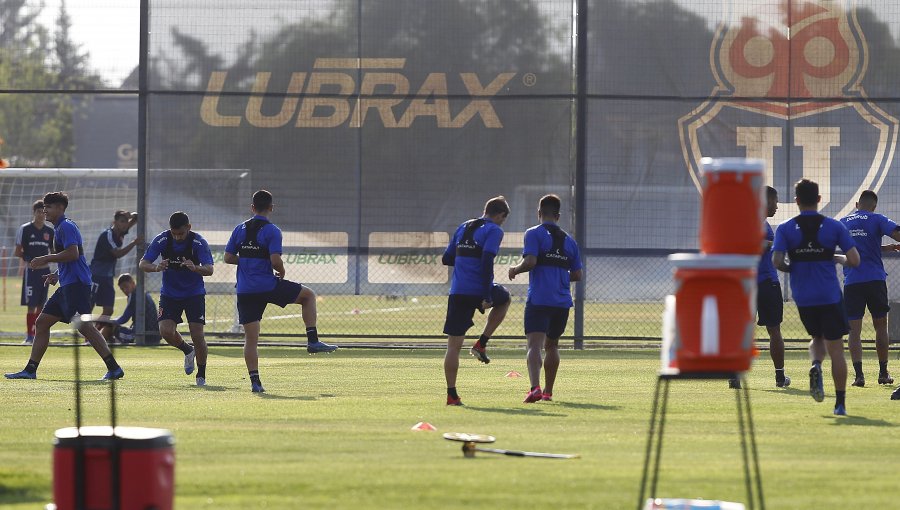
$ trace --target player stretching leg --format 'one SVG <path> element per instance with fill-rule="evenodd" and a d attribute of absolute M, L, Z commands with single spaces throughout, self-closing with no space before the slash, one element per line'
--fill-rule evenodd
<path fill-rule="evenodd" d="M 854 268 L 860 264 L 860 257 L 849 232 L 841 222 L 821 215 L 817 211 L 820 198 L 818 184 L 804 178 L 795 185 L 795 199 L 801 214 L 781 224 L 776 231 L 773 249 L 773 263 L 778 270 L 791 273 L 790 284 L 802 323 L 812 339 L 809 348 L 812 366 L 809 372 L 810 380 L 810 393 L 817 402 L 824 401 L 824 390 L 821 364 L 827 351 L 832 363 L 832 374 L 836 395 L 834 415 L 846 415 L 845 397 L 847 370 L 842 337 L 849 331 L 840 287 L 834 267 L 835 262 Z M 835 255 L 835 247 L 840 247 L 846 255 Z M 786 253 L 790 256 L 790 266 L 786 262 Z"/>
<path fill-rule="evenodd" d="M 251 208 L 254 216 L 235 228 L 226 246 L 224 260 L 227 264 L 237 264 L 237 301 L 239 320 L 245 331 L 244 357 L 251 381 L 251 392 L 265 392 L 259 376 L 257 348 L 261 322 L 267 303 L 273 303 L 283 308 L 292 303 L 300 304 L 308 341 L 307 348 L 308 353 L 332 352 L 338 348 L 318 340 L 316 325 L 317 315 L 315 293 L 307 287 L 284 279 L 285 271 L 282 259 L 282 234 L 280 229 L 269 221 L 268 217 L 273 211 L 273 197 L 267 190 L 261 190 L 254 193 Z"/>
<path fill-rule="evenodd" d="M 62 192 L 53 192 L 45 195 L 43 201 L 47 219 L 55 225 L 54 243 L 55 253 L 35 258 L 30 263 L 32 270 L 54 262 L 58 264 L 58 272 L 46 276 L 46 285 L 59 283 L 59 287 L 45 305 L 35 324 L 35 336 L 30 359 L 21 372 L 4 374 L 7 379 L 35 379 L 38 366 L 49 345 L 50 328 L 58 322 L 69 323 L 74 315 L 89 313 L 91 308 L 91 274 L 83 254 L 83 244 L 81 235 L 76 224 L 65 216 L 65 211 L 68 205 L 68 196 Z M 118 379 L 124 377 L 124 372 L 115 359 L 102 335 L 91 322 L 82 322 L 78 329 L 101 357 L 106 365 L 108 370 L 102 380 Z"/>
<path fill-rule="evenodd" d="M 460 352 L 467 332 L 474 324 L 472 320 L 475 310 L 491 309 L 483 334 L 470 351 L 483 363 L 489 363 L 485 348 L 489 338 L 504 319 L 510 303 L 510 293 L 503 287 L 493 283 L 493 264 L 503 237 L 502 225 L 509 215 L 509 206 L 503 195 L 487 200 L 482 217 L 466 221 L 457 228 L 442 257 L 442 264 L 454 267 L 452 276 L 445 323 L 443 332 L 448 336 L 448 346 L 444 360 L 444 369 L 447 386 L 447 405 L 463 405 L 456 388 Z"/>
<path fill-rule="evenodd" d="M 582 264 L 578 247 L 574 239 L 557 225 L 560 215 L 561 202 L 558 196 L 551 194 L 540 198 L 538 213 L 540 224 L 527 230 L 524 239 L 523 261 L 508 270 L 510 281 L 519 273 L 531 272 L 525 311 L 525 332 L 528 344 L 527 363 L 531 388 L 524 399 L 524 403 L 533 403 L 542 400 L 551 400 L 560 361 L 558 349 L 559 339 L 565 330 L 570 309 L 573 305 L 570 289 L 570 282 L 580 281 L 583 277 Z M 543 364 L 545 384 L 543 391 L 540 385 L 540 376 Z M 542 360 L 541 350 L 543 346 L 547 359 Z"/>
<path fill-rule="evenodd" d="M 30 261 L 37 257 L 48 255 L 53 242 L 54 230 L 50 225 L 45 224 L 44 204 L 39 200 L 32 205 L 33 217 L 31 222 L 21 225 L 17 231 L 16 236 L 15 256 L 23 260 L 25 267 L 23 274 L 21 305 L 27 307 L 25 344 L 32 344 L 34 339 L 34 325 L 47 298 L 48 289 L 44 282 L 45 277 L 51 273 L 48 265 L 34 269 L 29 268 Z"/>
<path fill-rule="evenodd" d="M 160 333 L 166 342 L 184 352 L 184 371 L 189 375 L 194 372 L 196 359 L 197 370 L 196 381 L 197 386 L 205 386 L 208 349 L 204 336 L 205 314 L 205 288 L 202 277 L 212 276 L 214 269 L 213 260 L 207 241 L 199 234 L 193 231 L 187 214 L 178 210 L 169 217 L 170 229 L 158 234 L 153 240 L 140 262 L 139 268 L 146 272 L 163 272 L 158 319 Z M 182 322 L 182 314 L 186 317 L 193 345 L 187 344 L 175 327 Z M 161 257 L 159 264 L 154 262 Z"/>

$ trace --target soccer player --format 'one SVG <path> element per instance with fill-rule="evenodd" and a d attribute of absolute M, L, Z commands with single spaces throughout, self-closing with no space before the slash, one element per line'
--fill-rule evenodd
<path fill-rule="evenodd" d="M 894 382 L 887 370 L 890 340 L 888 334 L 887 317 L 889 306 L 885 272 L 882 259 L 882 250 L 894 251 L 895 245 L 882 246 L 882 236 L 888 236 L 900 242 L 900 227 L 892 220 L 875 212 L 878 199 L 877 194 L 870 190 L 862 191 L 859 201 L 856 203 L 857 211 L 840 220 L 849 231 L 860 254 L 861 262 L 858 267 L 844 267 L 844 297 L 850 328 L 848 343 L 855 374 L 853 386 L 864 387 L 865 381 L 862 366 L 862 344 L 861 339 L 862 319 L 868 306 L 875 332 L 876 347 L 879 364 L 878 384 L 890 384 Z"/>
<path fill-rule="evenodd" d="M 100 330 L 108 344 L 116 338 L 123 343 L 133 342 L 135 329 L 133 323 L 131 328 L 123 326 L 129 321 L 134 319 L 136 307 L 136 282 L 130 273 L 124 273 L 118 277 L 117 284 L 119 288 L 128 298 L 126 308 L 122 315 L 108 324 L 103 324 Z M 157 316 L 157 307 L 149 292 L 145 292 L 145 316 L 152 319 Z M 146 344 L 156 346 L 159 342 L 158 325 L 149 320 L 146 325 L 146 329 L 157 333 L 147 335 Z"/>
<path fill-rule="evenodd" d="M 574 239 L 557 225 L 560 216 L 561 202 L 557 195 L 550 194 L 540 198 L 538 216 L 541 223 L 527 230 L 524 239 L 523 260 L 517 265 L 509 268 L 508 275 L 512 281 L 518 273 L 531 272 L 526 303 L 524 323 L 528 347 L 526 358 L 531 388 L 524 399 L 524 403 L 532 403 L 542 400 L 552 400 L 552 393 L 560 362 L 558 347 L 559 339 L 565 330 L 570 309 L 573 305 L 569 283 L 583 280 L 583 272 L 579 249 Z M 540 384 L 540 379 L 542 364 L 544 369 L 545 385 L 542 391 Z M 541 348 L 544 348 L 546 360 L 542 360 Z"/>
<path fill-rule="evenodd" d="M 338 348 L 319 341 L 316 326 L 317 315 L 316 306 L 316 294 L 308 287 L 284 279 L 285 271 L 282 259 L 282 234 L 280 229 L 268 220 L 273 211 L 273 198 L 271 192 L 260 190 L 253 194 L 251 210 L 255 215 L 235 228 L 226 246 L 224 258 L 225 264 L 237 264 L 237 302 L 239 321 L 244 327 L 245 335 L 244 356 L 251 381 L 251 391 L 260 393 L 265 391 L 259 377 L 257 348 L 261 322 L 267 303 L 273 303 L 283 308 L 292 303 L 301 304 L 308 342 L 307 349 L 308 353 L 332 352 Z"/>
<path fill-rule="evenodd" d="M 207 241 L 199 234 L 193 231 L 187 214 L 178 210 L 169 217 L 170 229 L 158 234 L 149 245 L 139 264 L 140 269 L 146 272 L 163 272 L 158 320 L 160 332 L 167 343 L 181 350 L 184 354 L 184 369 L 186 374 L 193 374 L 196 357 L 197 372 L 196 385 L 204 387 L 206 383 L 207 346 L 204 336 L 205 314 L 205 289 L 203 277 L 212 275 L 214 269 L 213 260 Z M 182 314 L 186 318 L 194 346 L 185 342 L 175 327 L 182 322 Z M 159 264 L 154 262 L 161 257 Z"/>
<path fill-rule="evenodd" d="M 62 192 L 51 192 L 42 197 L 47 220 L 55 225 L 54 242 L 55 253 L 31 259 L 30 268 L 35 269 L 54 262 L 58 264 L 58 272 L 49 274 L 44 283 L 61 285 L 46 303 L 35 324 L 35 336 L 30 358 L 25 368 L 21 372 L 4 374 L 7 379 L 35 379 L 38 366 L 49 345 L 50 328 L 58 322 L 69 323 L 74 315 L 88 313 L 91 307 L 91 277 L 89 268 L 83 254 L 83 244 L 81 235 L 76 224 L 65 216 L 65 211 L 68 205 L 68 196 Z M 82 322 L 79 330 L 103 360 L 108 370 L 102 380 L 120 379 L 124 376 L 124 371 L 117 363 L 106 342 L 92 322 Z"/>
<path fill-rule="evenodd" d="M 137 237 L 123 247 L 123 239 L 130 229 L 138 221 L 138 213 L 121 210 L 115 211 L 113 224 L 100 235 L 96 243 L 90 267 L 94 289 L 93 297 L 94 301 L 92 306 L 101 306 L 103 315 L 109 316 L 113 313 L 115 295 L 113 280 L 115 276 L 117 260 L 127 254 L 142 241 L 142 237 Z"/>
<path fill-rule="evenodd" d="M 809 372 L 811 394 L 818 403 L 824 400 L 823 378 L 821 365 L 826 353 L 830 356 L 832 364 L 831 368 L 836 394 L 834 415 L 846 415 L 845 392 L 847 369 L 844 353 L 843 337 L 849 330 L 841 290 L 834 265 L 838 263 L 851 267 L 860 266 L 860 256 L 848 231 L 841 222 L 821 215 L 817 211 L 820 198 L 818 184 L 810 180 L 802 179 L 795 184 L 795 199 L 801 214 L 781 224 L 776 231 L 773 249 L 773 262 L 777 269 L 791 273 L 790 284 L 802 323 L 812 339 L 809 345 L 812 366 Z M 835 247 L 840 247 L 846 255 L 835 255 Z M 786 255 L 790 257 L 790 265 L 786 261 Z"/>
<path fill-rule="evenodd" d="M 769 336 L 769 352 L 775 368 L 775 387 L 788 387 L 792 380 L 784 374 L 784 357 L 785 347 L 780 326 L 783 321 L 783 302 L 782 291 L 777 272 L 772 261 L 772 249 L 774 238 L 774 232 L 771 226 L 766 221 L 766 243 L 758 267 L 757 283 L 758 287 L 757 300 L 758 326 L 765 326 Z M 767 207 L 767 216 L 772 218 L 776 214 L 778 206 L 778 198 L 777 189 L 767 185 L 766 189 Z M 731 388 L 740 389 L 740 379 L 734 379 L 729 382 Z"/>
<path fill-rule="evenodd" d="M 26 324 L 26 337 L 23 343 L 32 345 L 34 338 L 34 325 L 40 311 L 47 299 L 48 291 L 43 279 L 50 274 L 49 264 L 35 269 L 30 269 L 29 264 L 32 259 L 49 254 L 53 239 L 54 231 L 52 226 L 45 223 L 44 205 L 40 199 L 33 203 L 33 221 L 21 225 L 16 233 L 15 256 L 21 258 L 24 262 L 25 268 L 23 274 L 21 305 L 27 307 Z"/>
<path fill-rule="evenodd" d="M 442 257 L 442 264 L 454 267 L 452 275 L 445 322 L 443 331 L 448 337 L 448 345 L 444 361 L 444 369 L 447 386 L 447 405 L 463 406 L 456 388 L 460 352 L 467 332 L 474 324 L 472 319 L 476 310 L 490 310 L 482 335 L 471 349 L 471 353 L 483 363 L 490 363 L 486 350 L 487 341 L 504 319 L 510 304 L 510 295 L 507 289 L 493 282 L 493 267 L 494 259 L 498 253 L 503 236 L 502 226 L 511 211 L 504 196 L 497 196 L 486 201 L 482 217 L 463 222 L 456 230 Z"/>

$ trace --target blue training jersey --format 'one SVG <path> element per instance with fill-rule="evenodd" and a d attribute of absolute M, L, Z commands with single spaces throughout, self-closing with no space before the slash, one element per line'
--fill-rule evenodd
<path fill-rule="evenodd" d="M 181 261 L 187 259 L 193 261 L 195 265 L 213 266 L 213 259 L 207 241 L 199 234 L 195 232 L 189 232 L 185 241 L 176 242 L 168 230 L 157 235 L 149 245 L 142 259 L 152 263 L 159 257 L 169 260 L 169 265 L 162 275 L 162 285 L 160 294 L 173 299 L 183 299 L 206 294 L 203 277 L 198 273 L 185 269 L 181 266 Z"/>
<path fill-rule="evenodd" d="M 573 306 L 570 288 L 570 271 L 576 271 L 583 268 L 578 246 L 572 237 L 560 231 L 565 237 L 559 254 L 555 254 L 554 239 L 547 226 L 556 227 L 556 223 L 547 222 L 530 228 L 525 232 L 523 256 L 533 256 L 538 257 L 538 263 L 530 272 L 527 302 L 534 305 L 568 308 Z M 543 262 L 549 255 L 565 262 L 553 264 Z"/>
<path fill-rule="evenodd" d="M 887 274 L 884 269 L 881 250 L 883 236 L 889 236 L 900 227 L 892 220 L 878 213 L 859 210 L 841 219 L 841 221 L 850 233 L 860 255 L 861 261 L 860 265 L 854 268 L 844 267 L 844 285 L 875 281 L 885 281 Z"/>
<path fill-rule="evenodd" d="M 800 307 L 834 304 L 842 301 L 842 294 L 834 263 L 829 255 L 826 260 L 823 255 L 823 260 L 811 261 L 791 260 L 790 287 L 796 303 Z M 841 222 L 824 216 L 815 239 L 823 249 L 833 251 L 835 247 L 840 247 L 845 253 L 855 246 L 848 231 Z M 802 245 L 803 235 L 797 220 L 802 217 L 818 216 L 817 212 L 805 211 L 798 216 L 781 224 L 776 231 L 773 250 L 788 253 L 794 249 L 807 251 L 807 247 Z"/>
<path fill-rule="evenodd" d="M 88 285 L 92 285 L 91 273 L 86 260 L 83 254 L 83 241 L 79 230 L 75 222 L 63 216 L 59 219 L 59 224 L 54 231 L 54 237 L 55 251 L 58 253 L 73 245 L 77 246 L 79 255 L 78 258 L 70 262 L 58 263 L 59 285 L 64 286 L 76 283 L 80 283 Z"/>
<path fill-rule="evenodd" d="M 480 256 L 456 256 L 458 246 L 463 240 L 468 221 L 463 223 L 457 228 L 446 249 L 444 254 L 451 254 L 455 257 L 450 290 L 450 295 L 468 295 L 488 297 L 493 281 L 493 267 L 491 270 L 487 286 L 482 274 L 482 260 Z M 481 252 L 496 255 L 499 251 L 504 234 L 501 228 L 486 217 L 481 217 L 484 221 L 482 225 L 474 229 L 472 239 Z"/>
<path fill-rule="evenodd" d="M 27 263 L 36 257 L 48 255 L 50 252 L 54 237 L 54 230 L 52 226 L 46 223 L 39 229 L 35 226 L 33 222 L 29 222 L 20 226 L 16 233 L 16 237 L 15 241 L 16 245 L 22 246 L 22 257 Z"/>
<path fill-rule="evenodd" d="M 158 315 L 158 311 L 155 303 L 150 293 L 146 291 L 145 296 L 145 325 L 148 330 L 158 331 L 158 323 L 155 319 Z M 133 321 L 135 317 L 136 305 L 136 292 L 132 292 L 128 297 L 127 301 L 127 305 L 122 315 L 113 321 L 120 325 L 124 325 L 129 321 Z"/>
<path fill-rule="evenodd" d="M 239 256 L 237 268 L 237 280 L 236 287 L 237 293 L 254 293 L 267 292 L 275 288 L 277 280 L 269 257 L 257 258 L 240 256 L 241 245 L 246 239 L 247 223 L 242 223 L 235 228 L 226 246 L 225 251 Z M 282 232 L 277 226 L 268 222 L 264 216 L 256 215 L 251 219 L 267 221 L 259 230 L 256 239 L 258 246 L 267 250 L 268 254 L 282 254 Z"/>
<path fill-rule="evenodd" d="M 777 271 L 772 260 L 773 251 L 773 246 L 770 246 L 762 253 L 758 267 L 757 281 L 760 283 L 771 280 L 774 281 L 778 281 L 778 276 Z M 774 242 L 774 232 L 771 226 L 766 221 L 766 234 L 765 238 L 767 242 Z"/>
<path fill-rule="evenodd" d="M 111 278 L 115 276 L 116 264 L 118 259 L 113 253 L 113 249 L 122 247 L 123 242 L 123 238 L 116 235 L 111 227 L 103 232 L 98 238 L 90 265 L 91 275 L 104 278 Z"/>

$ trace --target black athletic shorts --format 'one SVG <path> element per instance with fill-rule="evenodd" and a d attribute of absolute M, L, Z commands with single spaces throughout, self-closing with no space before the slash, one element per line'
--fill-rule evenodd
<path fill-rule="evenodd" d="M 881 318 L 885 317 L 890 309 L 888 298 L 886 282 L 879 280 L 846 285 L 844 286 L 844 298 L 848 320 L 858 320 L 863 318 L 867 306 L 872 318 Z"/>
<path fill-rule="evenodd" d="M 448 296 L 448 302 L 447 311 L 443 333 L 450 336 L 464 336 L 466 333 L 474 324 L 472 319 L 476 310 L 481 306 L 483 300 L 481 296 L 457 294 L 452 294 Z M 492 300 L 493 306 L 500 306 L 505 304 L 510 301 L 510 293 L 506 288 L 498 284 L 493 284 L 492 293 Z"/>
<path fill-rule="evenodd" d="M 205 295 L 202 294 L 181 299 L 172 298 L 164 295 L 160 295 L 158 314 L 158 321 L 171 320 L 178 324 L 182 323 L 183 314 L 188 323 L 205 324 Z"/>
<path fill-rule="evenodd" d="M 275 288 L 267 292 L 253 293 L 237 293 L 237 303 L 239 319 L 239 323 L 243 325 L 262 320 L 267 304 L 271 303 L 283 308 L 288 304 L 294 303 L 302 290 L 301 284 L 281 279 L 278 279 Z"/>
<path fill-rule="evenodd" d="M 767 280 L 758 284 L 757 299 L 757 306 L 758 318 L 757 325 L 762 326 L 779 326 L 783 321 L 783 304 L 782 290 L 778 280 Z"/>
<path fill-rule="evenodd" d="M 798 306 L 799 315 L 804 326 L 810 336 L 815 337 L 823 337 L 827 340 L 839 340 L 849 332 L 849 325 L 847 320 L 843 301 L 833 304 L 802 307 Z"/>
<path fill-rule="evenodd" d="M 524 315 L 524 326 L 525 334 L 534 333 L 545 333 L 549 339 L 554 340 L 559 339 L 564 332 L 567 324 L 569 313 L 569 307 L 558 307 L 538 305 L 526 303 Z"/>

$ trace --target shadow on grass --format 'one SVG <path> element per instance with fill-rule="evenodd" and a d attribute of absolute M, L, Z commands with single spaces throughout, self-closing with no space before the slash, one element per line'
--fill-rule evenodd
<path fill-rule="evenodd" d="M 776 388 L 758 389 L 750 388 L 750 391 L 758 391 L 772 393 L 782 393 L 788 395 L 797 396 L 804 395 L 809 396 L 809 390 L 796 387 L 789 387 L 785 388 Z"/>
<path fill-rule="evenodd" d="M 606 405 L 589 403 L 585 403 L 565 402 L 555 401 L 556 406 L 577 409 L 605 410 L 609 411 L 620 410 L 622 406 L 612 405 Z"/>
<path fill-rule="evenodd" d="M 834 415 L 825 417 L 833 420 L 831 424 L 845 426 L 849 425 L 881 427 L 896 427 L 898 424 L 879 419 L 871 419 L 860 416 L 849 416 L 839 417 Z"/>
<path fill-rule="evenodd" d="M 514 415 L 548 416 L 553 417 L 566 417 L 569 415 L 562 413 L 551 413 L 539 408 L 534 407 L 528 408 L 497 408 L 481 407 L 465 406 L 464 409 L 482 412 L 507 414 Z"/>
<path fill-rule="evenodd" d="M 224 392 L 230 389 L 237 390 L 240 388 L 234 387 L 229 387 L 214 385 L 208 385 L 203 386 L 199 386 L 193 385 L 192 388 L 196 388 L 197 392 L 198 391 Z"/>
<path fill-rule="evenodd" d="M 309 396 L 294 396 L 280 395 L 268 393 L 259 393 L 258 395 L 260 399 L 283 400 L 292 400 L 313 401 L 318 400 L 317 397 Z"/>

